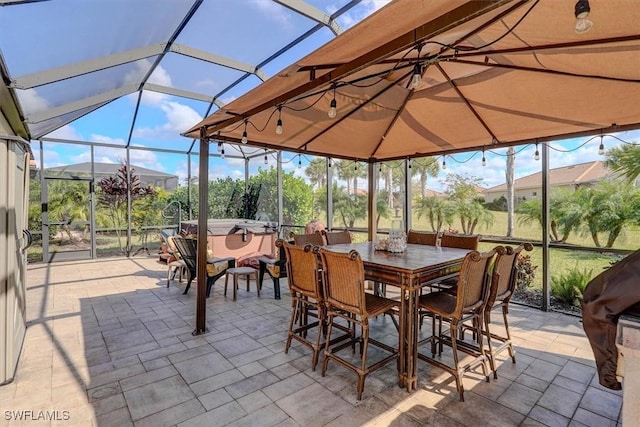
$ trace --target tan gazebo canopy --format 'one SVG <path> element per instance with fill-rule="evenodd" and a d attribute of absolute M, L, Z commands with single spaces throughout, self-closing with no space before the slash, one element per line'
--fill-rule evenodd
<path fill-rule="evenodd" d="M 293 64 L 243 96 L 228 104 L 183 134 L 197 139 L 203 133 L 208 140 L 239 143 L 246 129 L 249 144 L 266 148 L 366 161 L 378 161 L 439 154 L 616 131 L 640 127 L 640 2 L 635 0 L 591 0 L 588 20 L 594 24 L 589 32 L 578 34 L 576 29 L 575 0 L 505 0 L 483 1 L 444 0 L 396 0 L 319 49 Z M 335 96 L 337 116 L 331 119 L 327 114 Z M 417 71 L 421 77 L 415 88 L 411 83 Z M 275 132 L 279 117 L 282 122 L 282 135 Z"/>

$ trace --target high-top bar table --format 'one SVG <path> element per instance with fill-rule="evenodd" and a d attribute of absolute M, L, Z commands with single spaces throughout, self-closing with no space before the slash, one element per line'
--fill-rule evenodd
<path fill-rule="evenodd" d="M 408 244 L 403 253 L 397 253 L 375 250 L 373 242 L 328 245 L 324 248 L 338 252 L 348 252 L 352 249 L 358 251 L 363 261 L 366 279 L 400 288 L 401 303 L 399 327 L 399 357 L 398 372 L 399 386 L 406 387 L 409 392 L 417 388 L 417 371 L 418 301 L 421 287 L 457 275 L 463 259 L 470 250 L 453 248 L 443 248 L 434 246 L 414 244 Z"/>

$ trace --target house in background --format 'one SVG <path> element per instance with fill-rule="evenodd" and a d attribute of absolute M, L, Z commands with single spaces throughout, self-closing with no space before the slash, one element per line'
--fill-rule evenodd
<path fill-rule="evenodd" d="M 140 166 L 132 165 L 131 167 L 133 172 L 139 179 L 142 186 L 150 185 L 154 187 L 161 187 L 170 192 L 175 191 L 178 186 L 179 179 L 178 176 L 169 174 L 146 168 Z M 91 162 L 84 162 L 76 164 L 49 168 L 45 169 L 46 176 L 83 177 L 91 177 Z M 94 178 L 96 183 L 100 182 L 103 178 L 114 176 L 122 165 L 113 163 L 94 163 Z"/>
<path fill-rule="evenodd" d="M 613 175 L 606 167 L 603 161 L 594 161 L 592 162 L 584 163 L 557 168 L 549 170 L 549 184 L 551 188 L 564 188 L 575 189 L 581 186 L 591 186 L 602 180 L 603 180 Z M 523 201 L 540 198 L 542 194 L 542 172 L 536 172 L 536 173 L 514 180 L 515 200 L 516 207 Z M 483 190 L 484 192 L 485 202 L 489 203 L 506 195 L 507 187 L 506 183 Z"/>

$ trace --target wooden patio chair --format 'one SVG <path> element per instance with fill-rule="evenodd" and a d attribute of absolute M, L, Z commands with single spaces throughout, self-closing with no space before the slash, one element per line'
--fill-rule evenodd
<path fill-rule="evenodd" d="M 352 242 L 352 237 L 350 232 L 346 230 L 340 231 L 332 232 L 325 230 L 320 230 L 323 238 L 324 244 L 328 245 L 335 244 L 347 244 Z"/>
<path fill-rule="evenodd" d="M 186 295 L 190 289 L 191 283 L 196 276 L 197 272 L 197 240 L 180 236 L 175 236 L 174 241 L 182 259 L 185 263 L 187 269 L 189 273 L 187 284 L 183 293 Z M 213 284 L 226 273 L 226 269 L 235 267 L 235 258 L 231 257 L 225 258 L 220 258 L 208 257 L 206 269 L 207 277 L 207 282 L 206 297 L 209 298 Z"/>
<path fill-rule="evenodd" d="M 277 239 L 275 243 L 277 258 L 274 258 L 270 256 L 263 256 L 258 259 L 259 266 L 258 286 L 261 290 L 264 278 L 264 274 L 267 273 L 271 278 L 273 282 L 274 292 L 274 299 L 281 299 L 280 284 L 280 278 L 284 278 L 287 277 L 287 272 L 286 261 L 287 263 L 286 253 L 284 246 L 285 241 L 282 239 Z"/>
<path fill-rule="evenodd" d="M 483 347 L 482 317 L 487 301 L 489 286 L 488 274 L 498 251 L 494 249 L 484 253 L 473 251 L 466 255 L 463 261 L 458 279 L 457 294 L 452 294 L 446 291 L 432 292 L 419 297 L 419 308 L 426 311 L 432 320 L 432 336 L 424 340 L 420 344 L 427 342 L 431 343 L 431 358 L 421 353 L 417 354 L 420 359 L 445 370 L 455 376 L 456 386 L 461 401 L 464 401 L 464 391 L 462 377 L 465 372 L 480 365 L 488 383 L 489 379 L 487 363 L 487 357 Z M 465 320 L 472 320 L 472 324 L 476 327 L 477 344 L 471 345 L 457 338 L 459 328 Z M 453 367 L 435 358 L 437 347 L 439 356 L 442 352 L 443 344 L 452 347 Z M 472 356 L 464 364 L 460 363 L 458 351 L 464 352 Z M 449 335 L 443 333 L 442 325 L 443 321 L 449 323 Z"/>
<path fill-rule="evenodd" d="M 461 248 L 462 249 L 477 250 L 479 241 L 479 235 L 464 235 L 452 233 L 444 233 L 441 237 L 440 243 L 441 247 Z"/>
<path fill-rule="evenodd" d="M 166 239 L 167 248 L 167 252 L 171 254 L 171 257 L 167 259 L 167 265 L 168 269 L 167 278 L 167 282 L 166 286 L 169 287 L 171 280 L 174 280 L 176 275 L 178 275 L 178 280 L 181 284 L 184 275 L 188 274 L 186 265 L 185 261 L 181 258 L 180 254 L 176 247 L 175 241 L 174 240 L 176 236 L 174 235 L 169 235 Z"/>
<path fill-rule="evenodd" d="M 319 250 L 322 263 L 325 296 L 327 311 L 328 336 L 330 336 L 337 319 L 343 319 L 355 327 L 359 324 L 361 331 L 360 335 L 355 335 L 347 342 L 332 346 L 327 340 L 324 353 L 322 375 L 325 376 L 329 360 L 334 361 L 357 374 L 358 378 L 357 387 L 357 399 L 361 401 L 366 375 L 384 366 L 398 357 L 398 349 L 385 344 L 370 337 L 369 319 L 387 312 L 391 313 L 399 309 L 400 302 L 366 293 L 365 286 L 364 265 L 358 252 L 353 250 L 348 253 L 340 253 L 331 251 L 321 247 Z M 367 367 L 367 354 L 369 344 L 387 351 L 389 355 Z M 353 363 L 349 360 L 338 355 L 339 350 L 353 347 L 356 343 L 360 343 L 360 360 Z"/>

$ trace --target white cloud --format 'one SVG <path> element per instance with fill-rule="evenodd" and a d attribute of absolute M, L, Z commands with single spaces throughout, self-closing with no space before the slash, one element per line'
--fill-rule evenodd
<path fill-rule="evenodd" d="M 53 138 L 57 138 L 71 140 L 82 141 L 83 137 L 73 126 L 69 125 L 65 125 L 55 130 L 46 136 Z"/>
<path fill-rule="evenodd" d="M 338 22 L 343 29 L 347 29 L 353 26 L 390 2 L 390 0 L 363 0 L 359 6 L 345 13 L 338 18 Z"/>
<path fill-rule="evenodd" d="M 252 2 L 268 20 L 270 20 L 280 27 L 291 27 L 290 17 L 288 9 L 272 1 L 255 0 Z"/>
<path fill-rule="evenodd" d="M 24 111 L 26 115 L 33 113 L 43 111 L 49 108 L 49 104 L 46 99 L 40 96 L 35 88 L 23 90 L 16 90 L 16 93 L 19 99 L 20 104 Z"/>
<path fill-rule="evenodd" d="M 134 131 L 135 137 L 150 138 L 175 138 L 177 134 L 185 131 L 198 122 L 202 120 L 202 116 L 189 106 L 172 101 L 164 101 L 159 106 L 161 110 L 165 113 L 166 119 L 166 123 L 150 128 L 139 128 Z"/>

